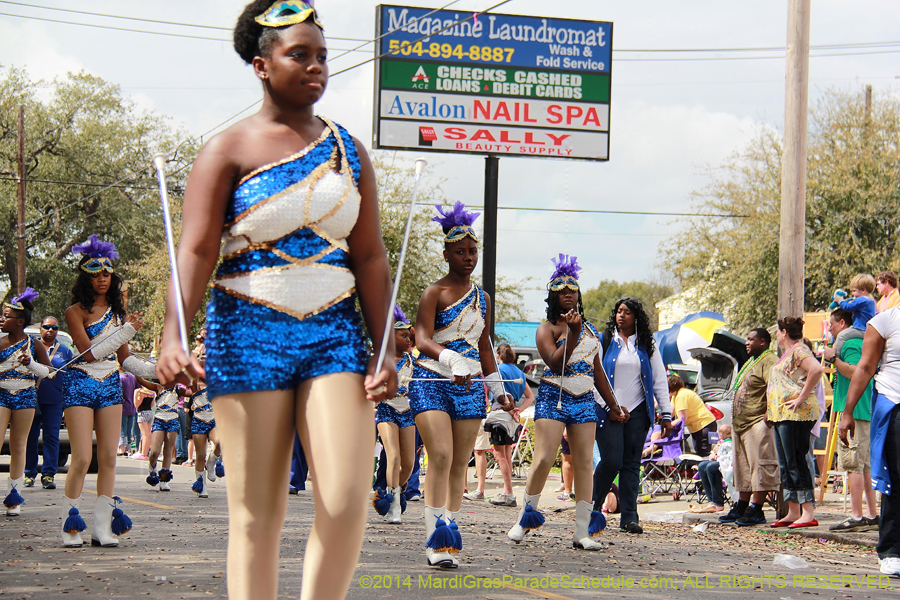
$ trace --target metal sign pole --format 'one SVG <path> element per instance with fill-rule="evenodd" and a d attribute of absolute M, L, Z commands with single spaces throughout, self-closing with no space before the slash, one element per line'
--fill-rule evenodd
<path fill-rule="evenodd" d="M 487 155 L 485 161 L 484 224 L 482 260 L 483 276 L 483 287 L 486 293 L 490 295 L 494 309 L 491 316 L 490 339 L 495 340 L 494 332 L 496 320 L 496 308 L 497 304 L 496 289 L 497 223 L 499 176 L 499 157 L 492 155 Z"/>

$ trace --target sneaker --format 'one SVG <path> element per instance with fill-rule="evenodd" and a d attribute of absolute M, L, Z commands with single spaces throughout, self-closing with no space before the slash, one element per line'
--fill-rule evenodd
<path fill-rule="evenodd" d="M 148 456 L 136 453 L 131 456 L 132 459 L 137 460 L 148 460 Z"/>
<path fill-rule="evenodd" d="M 498 494 L 490 500 L 491 504 L 499 506 L 512 507 L 516 507 L 517 505 L 516 499 L 514 495 L 510 494 Z"/>
<path fill-rule="evenodd" d="M 486 498 L 482 492 L 475 490 L 477 491 L 464 493 L 463 496 L 466 499 L 474 501 L 482 501 Z"/>
<path fill-rule="evenodd" d="M 54 477 L 50 475 L 45 475 L 41 477 L 42 488 L 44 489 L 53 490 L 57 488 L 54 481 Z"/>
<path fill-rule="evenodd" d="M 187 459 L 188 458 L 179 456 L 174 459 L 173 463 L 177 465 L 181 465 L 185 463 Z"/>
<path fill-rule="evenodd" d="M 733 523 L 743 516 L 749 506 L 749 502 L 744 501 L 744 502 L 739 501 L 739 502 L 735 504 L 727 514 L 719 517 L 719 522 L 724 523 Z"/>
<path fill-rule="evenodd" d="M 884 559 L 880 560 L 880 573 L 887 575 L 900 575 L 900 558 L 896 557 L 889 557 Z"/>
<path fill-rule="evenodd" d="M 828 531 L 852 531 L 860 529 L 869 525 L 868 520 L 863 517 L 859 519 L 855 519 L 851 517 L 847 517 L 844 521 L 830 526 Z"/>
<path fill-rule="evenodd" d="M 864 518 L 867 523 L 869 531 L 878 531 L 880 527 L 880 516 L 876 515 L 875 517 L 871 518 Z"/>
<path fill-rule="evenodd" d="M 736 525 L 741 526 L 751 526 L 765 524 L 767 520 L 761 506 L 752 510 L 748 509 L 743 516 L 735 521 Z"/>
<path fill-rule="evenodd" d="M 620 531 L 633 534 L 643 534 L 643 528 L 636 522 L 630 522 L 626 523 L 620 527 Z"/>
<path fill-rule="evenodd" d="M 35 482 L 35 478 L 33 477 L 25 477 L 24 480 L 24 487 L 29 488 L 34 486 Z"/>
<path fill-rule="evenodd" d="M 563 492 L 559 494 L 555 499 L 559 502 L 566 502 L 570 499 L 568 494 L 563 491 Z"/>
<path fill-rule="evenodd" d="M 406 501 L 413 502 L 417 502 L 421 500 L 421 495 L 419 494 L 414 494 L 406 499 L 408 500 Z"/>

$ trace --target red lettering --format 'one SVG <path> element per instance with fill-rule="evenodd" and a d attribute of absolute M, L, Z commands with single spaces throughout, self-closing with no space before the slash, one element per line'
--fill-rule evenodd
<path fill-rule="evenodd" d="M 474 133 L 470 139 L 470 141 L 475 141 L 484 139 L 488 140 L 492 142 L 496 142 L 496 140 L 488 130 L 484 129 L 479 129 Z"/>
<path fill-rule="evenodd" d="M 444 138 L 452 140 L 460 140 L 465 139 L 466 135 L 466 131 L 464 128 L 454 127 L 449 127 L 444 129 Z"/>
<path fill-rule="evenodd" d="M 538 142 L 533 139 L 534 132 L 526 132 L 524 142 L 525 144 L 540 145 L 545 145 L 545 142 Z"/>
<path fill-rule="evenodd" d="M 494 114 L 493 119 L 495 121 L 502 117 L 508 122 L 512 120 L 507 106 L 505 102 L 502 101 L 498 103 L 497 109 Z"/>
<path fill-rule="evenodd" d="M 524 114 L 523 121 L 526 122 L 530 122 L 534 123 L 538 121 L 535 119 L 530 119 L 529 116 L 529 104 L 525 102 L 524 109 Z"/>
<path fill-rule="evenodd" d="M 514 104 L 514 119 L 517 123 L 518 122 L 520 117 L 519 114 L 519 110 L 520 106 L 518 102 L 517 102 L 515 103 Z"/>
<path fill-rule="evenodd" d="M 521 143 L 521 141 L 519 140 L 510 139 L 509 136 L 510 132 L 506 130 L 501 130 L 500 135 L 500 141 L 506 143 Z"/>
<path fill-rule="evenodd" d="M 551 133 L 547 133 L 548 137 L 550 137 L 553 141 L 555 146 L 560 146 L 562 142 L 572 135 L 568 134 L 562 135 L 558 137 Z"/>
<path fill-rule="evenodd" d="M 562 111 L 562 107 L 558 105 L 550 105 L 547 109 L 547 111 L 550 116 L 547 117 L 547 122 L 553 124 L 558 124 L 562 122 L 562 114 L 558 111 Z"/>
<path fill-rule="evenodd" d="M 479 119 L 479 112 L 481 113 L 484 119 L 490 120 L 491 100 L 486 101 L 486 108 L 477 98 L 474 102 L 473 112 L 474 114 L 474 119 Z"/>
<path fill-rule="evenodd" d="M 595 107 L 590 107 L 587 112 L 585 117 L 584 124 L 585 126 L 589 123 L 594 123 L 598 128 L 601 127 L 601 124 Z"/>
<path fill-rule="evenodd" d="M 574 118 L 580 117 L 583 113 L 582 109 L 577 106 L 573 106 L 569 105 L 571 106 L 567 106 L 567 111 L 566 121 L 567 125 L 571 125 Z"/>

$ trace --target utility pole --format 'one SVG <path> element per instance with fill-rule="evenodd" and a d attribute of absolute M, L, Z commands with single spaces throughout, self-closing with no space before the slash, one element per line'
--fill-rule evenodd
<path fill-rule="evenodd" d="M 17 148 L 17 188 L 18 210 L 18 246 L 17 269 L 17 293 L 21 294 L 25 291 L 26 283 L 26 256 L 25 233 L 25 184 L 24 145 L 24 106 L 20 105 L 18 109 Z"/>
<path fill-rule="evenodd" d="M 777 317 L 802 317 L 804 310 L 805 246 L 805 212 L 809 56 L 810 0 L 789 0 L 787 29 L 784 146 L 782 173 L 782 192 Z"/>

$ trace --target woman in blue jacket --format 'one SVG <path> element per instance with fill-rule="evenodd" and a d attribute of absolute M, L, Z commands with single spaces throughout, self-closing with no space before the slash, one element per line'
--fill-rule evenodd
<path fill-rule="evenodd" d="M 656 351 L 647 315 L 640 300 L 627 296 L 616 302 L 602 339 L 603 351 L 602 364 L 609 378 L 619 404 L 627 418 L 623 423 L 608 419 L 608 411 L 604 406 L 598 405 L 596 438 L 602 460 L 594 472 L 593 498 L 598 511 L 618 474 L 621 510 L 620 530 L 629 533 L 642 533 L 637 510 L 637 500 L 641 452 L 655 413 L 654 398 L 662 413 L 661 424 L 663 438 L 667 436 L 671 428 L 671 409 L 665 368 L 660 353 Z"/>

